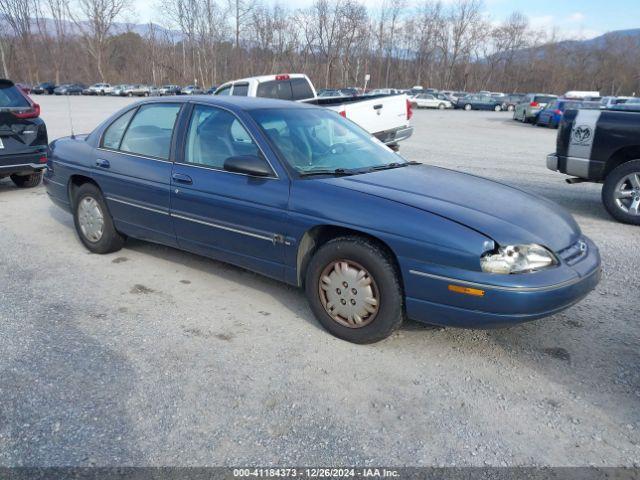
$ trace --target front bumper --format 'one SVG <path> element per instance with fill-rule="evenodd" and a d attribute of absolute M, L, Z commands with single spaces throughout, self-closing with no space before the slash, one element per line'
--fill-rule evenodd
<path fill-rule="evenodd" d="M 512 325 L 552 315 L 574 305 L 595 288 L 601 277 L 601 262 L 597 247 L 587 237 L 582 237 L 579 244 L 587 250 L 577 252 L 573 245 L 567 250 L 567 261 L 561 257 L 559 266 L 530 274 L 507 275 L 476 274 L 476 279 L 484 277 L 485 281 L 471 281 L 430 272 L 425 269 L 411 269 L 405 276 L 405 287 L 407 291 L 406 306 L 408 318 L 435 325 L 469 328 L 492 328 Z M 450 285 L 472 289 L 483 294 L 470 295 L 450 290 Z M 492 281 L 495 277 L 501 277 L 499 281 Z"/>
<path fill-rule="evenodd" d="M 41 171 L 46 168 L 46 152 L 37 152 L 33 153 L 13 154 L 0 156 L 0 176 L 5 176 L 15 174 L 22 175 Z"/>

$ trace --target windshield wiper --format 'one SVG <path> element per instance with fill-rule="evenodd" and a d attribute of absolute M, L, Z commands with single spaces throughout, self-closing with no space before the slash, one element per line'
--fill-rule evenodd
<path fill-rule="evenodd" d="M 353 175 L 356 173 L 342 168 L 338 168 L 333 170 L 327 169 L 317 170 L 313 170 L 302 172 L 300 172 L 300 176 L 326 175 L 342 176 Z"/>
<path fill-rule="evenodd" d="M 408 162 L 403 162 L 401 163 L 397 162 L 393 162 L 388 164 L 375 166 L 369 168 L 369 171 L 374 171 L 390 169 L 395 168 L 399 168 L 411 165 L 416 165 L 420 164 L 419 162 L 411 161 L 406 161 Z"/>

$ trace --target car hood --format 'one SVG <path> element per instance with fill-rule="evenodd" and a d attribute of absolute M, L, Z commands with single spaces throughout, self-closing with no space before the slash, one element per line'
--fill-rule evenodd
<path fill-rule="evenodd" d="M 579 227 L 571 215 L 560 206 L 543 198 L 503 184 L 469 174 L 426 165 L 414 165 L 351 176 L 326 178 L 320 181 L 383 198 L 441 216 L 466 226 L 491 238 L 502 245 L 536 243 L 558 252 L 576 242 L 581 234 Z"/>

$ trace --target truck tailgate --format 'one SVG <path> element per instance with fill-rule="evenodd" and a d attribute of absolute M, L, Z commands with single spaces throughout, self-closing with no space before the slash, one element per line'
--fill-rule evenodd
<path fill-rule="evenodd" d="M 407 113 L 407 95 L 391 95 L 387 96 L 376 97 L 369 99 L 365 97 L 361 100 L 327 107 L 340 112 L 344 112 L 344 116 L 359 125 L 370 133 L 375 134 L 402 129 L 409 126 L 409 121 Z"/>

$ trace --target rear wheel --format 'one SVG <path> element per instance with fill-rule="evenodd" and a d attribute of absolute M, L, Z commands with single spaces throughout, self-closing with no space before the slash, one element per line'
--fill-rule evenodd
<path fill-rule="evenodd" d="M 400 326 L 404 318 L 404 308 L 403 295 L 398 273 L 393 260 L 387 252 L 374 242 L 364 238 L 347 236 L 334 239 L 321 246 L 311 259 L 305 275 L 305 285 L 306 295 L 311 309 L 322 325 L 332 334 L 342 339 L 355 343 L 364 344 L 376 342 L 389 336 Z"/>
<path fill-rule="evenodd" d="M 83 244 L 92 252 L 101 254 L 114 252 L 121 249 L 125 238 L 116 230 L 102 194 L 98 187 L 91 183 L 85 183 L 79 187 L 75 193 L 74 206 L 74 221 L 77 232 Z"/>
<path fill-rule="evenodd" d="M 636 225 L 640 225 L 640 160 L 634 160 L 626 163 L 619 166 L 609 173 L 605 180 L 602 192 L 602 200 L 607 211 L 618 221 Z"/>
<path fill-rule="evenodd" d="M 512 105 L 508 105 L 507 107 L 507 111 L 511 111 L 510 112 L 515 110 L 515 107 Z"/>
<path fill-rule="evenodd" d="M 500 105 L 496 105 L 494 108 L 495 113 L 496 112 L 498 112 L 502 111 L 502 107 Z"/>
<path fill-rule="evenodd" d="M 15 174 L 10 176 L 11 179 L 15 185 L 19 188 L 30 188 L 35 187 L 40 184 L 42 177 L 42 172 L 36 172 L 31 174 L 25 175 L 19 175 Z"/>
<path fill-rule="evenodd" d="M 444 103 L 440 103 L 438 106 L 438 109 L 443 110 L 447 107 L 445 105 Z"/>

